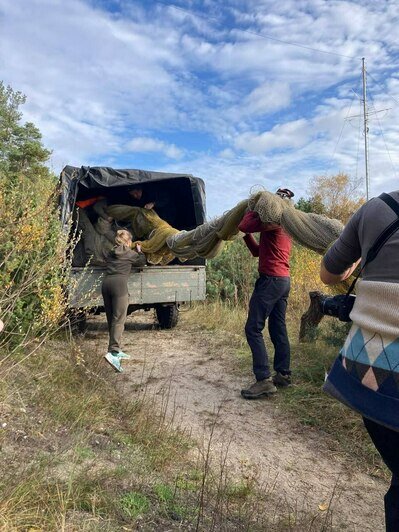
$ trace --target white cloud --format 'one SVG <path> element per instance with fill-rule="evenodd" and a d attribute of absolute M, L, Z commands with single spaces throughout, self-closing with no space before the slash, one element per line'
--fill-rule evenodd
<path fill-rule="evenodd" d="M 235 143 L 236 147 L 244 150 L 252 154 L 261 154 L 279 148 L 299 148 L 305 145 L 310 138 L 311 132 L 307 121 L 303 119 L 298 120 L 275 126 L 272 130 L 259 134 L 247 133 L 237 136 Z"/>
<path fill-rule="evenodd" d="M 246 101 L 249 112 L 261 115 L 287 107 L 290 103 L 291 97 L 290 88 L 288 84 L 279 82 L 271 83 L 266 82 L 256 88 L 247 96 Z"/>
<path fill-rule="evenodd" d="M 181 150 L 173 144 L 168 144 L 160 140 L 146 137 L 137 137 L 128 142 L 125 146 L 125 150 L 133 152 L 157 152 L 165 154 L 168 158 L 177 159 L 181 158 L 183 154 Z"/>
<path fill-rule="evenodd" d="M 226 159 L 232 159 L 236 156 L 235 155 L 234 151 L 230 148 L 227 148 L 223 150 L 218 154 L 219 156 L 220 157 Z"/>

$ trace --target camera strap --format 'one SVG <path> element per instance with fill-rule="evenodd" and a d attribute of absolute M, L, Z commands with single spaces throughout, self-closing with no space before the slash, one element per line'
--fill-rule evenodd
<path fill-rule="evenodd" d="M 378 197 L 384 202 L 394 211 L 398 218 L 388 225 L 381 233 L 377 238 L 367 253 L 365 261 L 359 272 L 353 281 L 346 294 L 348 298 L 353 290 L 358 279 L 366 265 L 373 261 L 383 246 L 387 241 L 399 228 L 399 203 L 395 200 L 389 194 L 383 193 Z"/>

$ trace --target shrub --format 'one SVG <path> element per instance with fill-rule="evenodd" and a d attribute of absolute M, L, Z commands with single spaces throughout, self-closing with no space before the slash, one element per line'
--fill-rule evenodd
<path fill-rule="evenodd" d="M 1 338 L 1 345 L 24 346 L 34 337 L 51 331 L 64 313 L 64 298 L 62 289 L 65 261 L 66 237 L 61 232 L 58 214 L 56 189 L 57 181 L 43 162 L 48 159 L 50 152 L 42 146 L 40 133 L 33 124 L 20 125 L 21 115 L 18 108 L 24 101 L 24 97 L 10 88 L 5 88 L 0 82 L 0 285 L 0 316 L 5 324 L 5 330 Z"/>
<path fill-rule="evenodd" d="M 257 276 L 257 259 L 253 258 L 242 239 L 238 239 L 231 242 L 227 242 L 221 254 L 207 263 L 207 293 L 210 299 L 220 299 L 237 303 L 248 304 L 249 298 L 255 281 Z"/>
<path fill-rule="evenodd" d="M 294 311 L 301 313 L 305 311 L 309 304 L 309 299 L 308 295 L 310 291 L 319 291 L 325 293 L 332 293 L 332 289 L 323 284 L 319 277 L 321 255 L 298 244 L 294 244 L 292 251 L 290 262 L 291 277 L 290 306 Z"/>

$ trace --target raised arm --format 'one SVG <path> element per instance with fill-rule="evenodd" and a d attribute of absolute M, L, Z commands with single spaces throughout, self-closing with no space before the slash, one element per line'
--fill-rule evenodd
<path fill-rule="evenodd" d="M 138 252 L 132 249 L 129 252 L 128 258 L 132 265 L 132 266 L 137 267 L 144 266 L 146 263 L 146 258 L 144 253 L 140 252 Z"/>
<path fill-rule="evenodd" d="M 108 205 L 107 200 L 103 198 L 98 201 L 93 205 L 93 209 L 96 213 L 99 216 L 104 219 L 108 221 L 112 221 L 113 220 L 111 216 L 110 217 L 106 211 Z"/>
<path fill-rule="evenodd" d="M 244 236 L 244 240 L 249 250 L 254 257 L 259 257 L 259 245 L 252 234 L 247 234 Z"/>
<path fill-rule="evenodd" d="M 320 277 L 323 283 L 329 285 L 337 283 L 348 278 L 355 269 L 361 259 L 361 248 L 358 234 L 359 228 L 359 221 L 361 214 L 361 208 L 354 214 L 345 227 L 341 235 L 330 248 L 322 259 L 320 271 Z"/>

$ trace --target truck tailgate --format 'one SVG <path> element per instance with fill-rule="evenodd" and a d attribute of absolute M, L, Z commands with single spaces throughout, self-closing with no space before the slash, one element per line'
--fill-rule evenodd
<path fill-rule="evenodd" d="M 205 275 L 205 266 L 150 266 L 132 269 L 128 282 L 129 300 L 129 305 L 141 305 L 163 303 L 185 302 L 205 299 L 206 288 Z M 73 308 L 94 307 L 103 306 L 103 301 L 101 293 L 101 284 L 105 269 L 93 267 L 89 268 L 72 268 L 71 275 L 71 280 L 69 288 L 70 298 L 69 306 Z"/>

